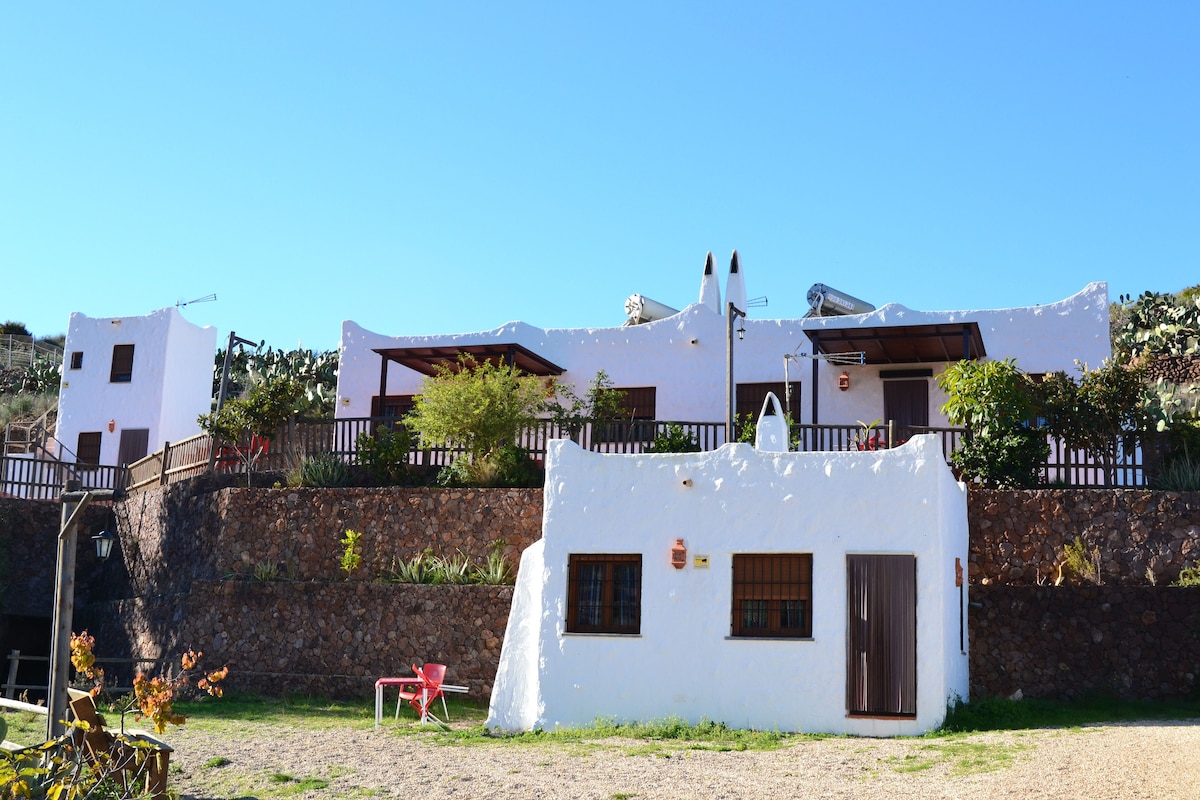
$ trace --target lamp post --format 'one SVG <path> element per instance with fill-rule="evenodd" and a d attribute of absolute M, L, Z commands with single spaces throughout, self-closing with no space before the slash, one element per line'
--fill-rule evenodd
<path fill-rule="evenodd" d="M 95 490 L 81 491 L 79 480 L 67 480 L 61 499 L 63 504 L 60 530 L 57 539 L 57 558 L 55 578 L 55 599 L 49 681 L 47 692 L 48 721 L 47 726 L 47 739 L 54 739 L 66 731 L 63 722 L 66 715 L 74 598 L 77 534 L 78 525 L 91 499 L 110 500 L 124 496 L 121 490 Z M 95 537 L 97 557 L 105 558 L 111 550 L 113 536 L 106 531 Z"/>
<path fill-rule="evenodd" d="M 735 419 L 734 415 L 736 406 L 733 364 L 734 359 L 733 354 L 734 326 L 735 320 L 746 317 L 745 311 L 739 309 L 731 302 L 727 302 L 727 352 L 726 375 L 726 443 L 734 441 L 734 427 Z M 739 340 L 744 338 L 745 328 L 743 323 L 737 330 Z"/>

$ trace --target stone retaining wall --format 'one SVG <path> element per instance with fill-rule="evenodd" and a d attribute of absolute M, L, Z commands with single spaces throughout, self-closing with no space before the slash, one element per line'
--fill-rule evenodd
<path fill-rule="evenodd" d="M 123 564 L 105 565 L 103 586 L 118 604 L 84 617 L 109 655 L 170 656 L 190 645 L 231 666 L 247 688 L 268 692 L 305 691 L 359 695 L 377 677 L 425 660 L 448 663 L 453 681 L 467 683 L 478 698 L 487 698 L 496 669 L 512 590 L 508 587 L 403 586 L 380 582 L 393 562 L 426 549 L 483 557 L 498 538 L 512 561 L 541 534 L 542 494 L 537 490 L 345 489 L 204 489 L 202 481 L 139 494 L 122 504 L 119 513 Z M 1196 593 L 1164 586 L 1200 557 L 1200 495 L 1128 490 L 1059 490 L 996 492 L 972 490 L 969 501 L 971 600 L 972 694 L 1010 694 L 1018 688 L 1027 696 L 1073 696 L 1087 690 L 1111 690 L 1129 697 L 1183 697 L 1194 693 L 1200 623 L 1195 619 Z M 1102 550 L 1103 586 L 1044 586 L 1075 536 Z M 363 532 L 363 565 L 348 583 L 338 567 L 341 537 L 348 528 Z M 285 583 L 248 580 L 258 566 L 272 564 Z M 42 542 L 15 545 L 35 554 L 44 561 Z M 33 527 L 58 528 L 53 519 Z"/>
<path fill-rule="evenodd" d="M 513 592 L 512 586 L 440 586 L 374 583 L 276 583 L 241 581 L 195 581 L 190 594 L 124 600 L 92 608 L 92 632 L 101 643 L 128 636 L 130 657 L 170 657 L 192 648 L 204 651 L 204 668 L 230 667 L 227 688 L 269 694 L 310 693 L 334 697 L 359 697 L 369 694 L 379 676 L 411 674 L 411 665 L 432 662 L 448 664 L 447 682 L 468 686 L 473 699 L 486 700 L 491 694 Z M 116 620 L 126 621 L 120 629 L 111 624 Z"/>
<path fill-rule="evenodd" d="M 1101 581 L 1107 585 L 1151 585 L 1151 574 L 1156 585 L 1166 585 L 1178 579 L 1181 568 L 1200 562 L 1200 493 L 1180 493 L 1131 490 L 1061 490 L 1005 491 L 972 490 L 969 497 L 970 551 L 969 575 L 972 584 L 1034 585 L 1052 583 L 1066 546 L 1079 537 L 1089 550 L 1097 547 L 1101 555 Z"/>
<path fill-rule="evenodd" d="M 1196 697 L 1200 672 L 1200 588 L 1107 586 L 1041 587 L 993 585 L 972 588 L 970 659 L 972 696 L 1009 696 L 1019 690 L 1026 696 L 1072 698 L 1088 694 L 1113 694 L 1132 699 L 1175 699 Z"/>

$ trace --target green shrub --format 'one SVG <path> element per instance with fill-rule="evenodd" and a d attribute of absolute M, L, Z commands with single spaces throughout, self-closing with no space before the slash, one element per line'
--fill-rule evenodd
<path fill-rule="evenodd" d="M 1200 491 L 1200 464 L 1192 459 L 1189 451 L 1185 450 L 1183 454 L 1174 458 L 1162 467 L 1154 482 L 1154 488 L 1166 491 L 1182 492 L 1189 491 Z"/>
<path fill-rule="evenodd" d="M 288 485 L 295 486 L 326 488 L 346 487 L 353 483 L 353 476 L 347 464 L 340 458 L 332 454 L 322 454 L 303 459 L 297 470 L 288 476 Z"/>
<path fill-rule="evenodd" d="M 514 580 L 511 568 L 503 552 L 505 544 L 504 540 L 497 540 L 492 543 L 490 552 L 485 562 L 476 569 L 474 576 L 476 583 L 487 585 L 501 585 L 512 584 Z"/>
<path fill-rule="evenodd" d="M 361 533 L 353 530 L 347 529 L 344 536 L 340 541 L 343 547 L 343 551 L 340 560 L 340 568 L 346 572 L 348 581 L 352 574 L 361 564 L 362 559 L 360 545 Z"/>
<path fill-rule="evenodd" d="M 1171 586 L 1186 587 L 1200 587 L 1200 566 L 1194 566 L 1189 568 L 1185 567 L 1181 571 L 1178 579 L 1171 584 Z"/>
<path fill-rule="evenodd" d="M 488 557 L 482 564 L 476 564 L 465 554 L 460 551 L 450 556 L 436 556 L 429 547 L 406 560 L 394 559 L 390 568 L 386 570 L 384 581 L 394 583 L 431 584 L 459 584 L 505 585 L 513 583 L 512 570 L 503 554 L 504 542 L 498 539 L 493 545 Z"/>
<path fill-rule="evenodd" d="M 1100 569 L 1100 558 L 1099 549 L 1095 547 L 1088 549 L 1081 538 L 1077 536 L 1073 542 L 1064 546 L 1064 557 L 1066 566 L 1072 574 L 1085 581 L 1098 585 L 1102 584 Z"/>
<path fill-rule="evenodd" d="M 439 486 L 454 487 L 517 488 L 540 487 L 544 482 L 544 473 L 531 458 L 528 451 L 516 445 L 502 445 L 483 457 L 473 460 L 465 454 L 457 457 L 452 464 L 439 472 L 437 482 Z"/>
<path fill-rule="evenodd" d="M 687 431 L 678 423 L 669 423 L 666 428 L 658 431 L 646 452 L 653 453 L 679 453 L 700 452 L 702 448 L 691 433 Z"/>
<path fill-rule="evenodd" d="M 380 426 L 373 434 L 366 432 L 359 435 L 356 442 L 358 462 L 375 481 L 384 485 L 405 485 L 412 481 L 408 463 L 411 446 L 411 435 L 407 428 Z"/>

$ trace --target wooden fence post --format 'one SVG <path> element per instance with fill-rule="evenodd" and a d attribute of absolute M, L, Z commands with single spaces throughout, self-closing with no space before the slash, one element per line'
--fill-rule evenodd
<path fill-rule="evenodd" d="M 170 452 L 170 442 L 164 442 L 163 454 L 160 466 L 159 486 L 165 486 L 167 483 L 168 461 Z"/>
<path fill-rule="evenodd" d="M 7 684 L 4 696 L 8 699 L 14 699 L 15 695 L 15 687 L 20 658 L 20 650 L 15 649 L 8 655 L 9 664 Z"/>

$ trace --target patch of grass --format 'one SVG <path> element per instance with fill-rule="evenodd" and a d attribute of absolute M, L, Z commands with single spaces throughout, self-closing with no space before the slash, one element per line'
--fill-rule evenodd
<path fill-rule="evenodd" d="M 1033 744 L 1017 743 L 990 743 L 959 741 L 941 741 L 922 744 L 916 752 L 901 757 L 890 757 L 884 761 L 897 773 L 914 773 L 928 770 L 943 763 L 951 762 L 950 774 L 953 778 L 995 771 L 1011 766 L 1017 753 L 1033 749 Z"/>
<path fill-rule="evenodd" d="M 949 711 L 939 732 L 948 733 L 1047 728 L 1062 728 L 1099 723 L 1144 720 L 1171 720 L 1200 718 L 1200 701 L 1153 702 L 1124 700 L 1105 696 L 1090 696 L 1069 702 L 1029 698 L 1015 701 L 1004 698 L 985 698 L 957 705 Z"/>
<path fill-rule="evenodd" d="M 0 715 L 7 724 L 7 732 L 4 738 L 26 745 L 30 745 L 42 742 L 45 738 L 47 725 L 45 716 L 23 711 L 16 711 L 0 707 Z"/>
<path fill-rule="evenodd" d="M 499 742 L 516 745 L 577 744 L 609 739 L 623 739 L 642 740 L 656 745 L 647 744 L 645 750 L 635 748 L 630 754 L 644 754 L 669 749 L 742 750 L 774 750 L 797 737 L 775 731 L 760 731 L 731 729 L 723 723 L 704 720 L 693 725 L 678 718 L 671 717 L 647 722 L 620 723 L 606 719 L 599 719 L 589 726 L 560 728 L 553 731 L 540 730 L 526 733 L 500 734 L 489 731 L 482 726 L 450 731 L 437 735 L 447 743 L 470 744 L 484 742 Z"/>
<path fill-rule="evenodd" d="M 201 765 L 201 769 L 211 769 L 225 766 L 231 763 L 230 759 L 222 756 L 218 756 L 210 759 Z"/>

